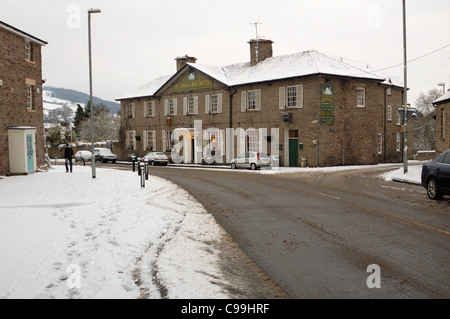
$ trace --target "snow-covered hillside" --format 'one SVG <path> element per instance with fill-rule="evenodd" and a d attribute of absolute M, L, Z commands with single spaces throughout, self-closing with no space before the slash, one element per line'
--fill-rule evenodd
<path fill-rule="evenodd" d="M 65 115 L 71 122 L 77 109 L 77 103 L 67 100 L 62 99 L 55 97 L 53 92 L 48 90 L 43 89 L 43 97 L 44 117 L 46 120 L 45 122 L 51 121 L 50 120 L 52 113 L 61 121 L 65 121 Z M 87 104 L 79 103 L 84 109 Z"/>
<path fill-rule="evenodd" d="M 44 120 L 45 123 L 52 123 L 69 122 L 73 121 L 74 116 L 79 104 L 84 108 L 87 104 L 89 100 L 89 95 L 78 91 L 68 89 L 51 87 L 43 87 L 43 94 Z M 105 101 L 94 96 L 94 105 L 100 104 L 105 104 L 112 114 L 116 114 L 120 107 L 118 103 L 109 101 Z"/>

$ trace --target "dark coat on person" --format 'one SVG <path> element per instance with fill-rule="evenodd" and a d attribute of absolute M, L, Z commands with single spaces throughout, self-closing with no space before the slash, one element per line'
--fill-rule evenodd
<path fill-rule="evenodd" d="M 73 151 L 72 147 L 69 145 L 68 144 L 65 148 L 64 154 L 64 158 L 67 159 L 72 158 L 73 154 L 74 154 Z"/>

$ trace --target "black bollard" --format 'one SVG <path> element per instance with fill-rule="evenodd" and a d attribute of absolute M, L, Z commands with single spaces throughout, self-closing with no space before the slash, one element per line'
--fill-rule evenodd
<path fill-rule="evenodd" d="M 135 166 L 136 160 L 136 156 L 131 156 L 132 160 L 132 171 L 135 172 Z"/>

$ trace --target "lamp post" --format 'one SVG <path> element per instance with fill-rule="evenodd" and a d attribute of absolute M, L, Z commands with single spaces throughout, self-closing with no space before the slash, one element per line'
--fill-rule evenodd
<path fill-rule="evenodd" d="M 407 123 L 408 119 L 407 113 L 408 115 L 407 104 L 408 106 L 407 95 L 407 56 L 406 33 L 406 9 L 405 0 L 402 0 L 403 14 L 403 39 L 404 61 L 404 104 L 403 102 L 404 108 L 404 146 L 404 153 L 403 157 L 404 167 L 404 174 L 408 173 L 408 139 L 407 135 L 408 131 L 408 127 Z"/>
<path fill-rule="evenodd" d="M 88 23 L 89 55 L 89 71 L 90 93 L 90 119 L 91 129 L 92 151 L 91 163 L 92 167 L 92 178 L 94 179 L 96 178 L 95 157 L 95 146 L 94 127 L 94 123 L 93 116 L 94 118 L 93 103 L 93 97 L 92 74 L 92 61 L 91 38 L 91 14 L 96 13 L 101 13 L 101 9 L 88 9 Z"/>

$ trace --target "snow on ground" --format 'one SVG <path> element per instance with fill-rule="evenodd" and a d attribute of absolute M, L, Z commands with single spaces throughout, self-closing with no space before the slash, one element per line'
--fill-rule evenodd
<path fill-rule="evenodd" d="M 381 177 L 387 181 L 405 182 L 408 183 L 414 184 L 421 185 L 421 181 L 422 165 L 416 165 L 412 166 L 408 166 L 408 171 L 405 175 L 403 167 L 393 171 L 388 172 L 382 175 Z"/>
<path fill-rule="evenodd" d="M 26 176 L 19 176 L 0 179 L 0 278 L 0 298 L 137 298 L 141 297 L 159 299 L 164 293 L 167 298 L 228 298 L 218 287 L 210 282 L 211 275 L 219 282 L 226 282 L 218 267 L 218 252 L 209 243 L 216 241 L 226 234 L 210 215 L 182 189 L 167 181 L 151 176 L 145 189 L 141 189 L 137 175 L 129 171 L 97 169 L 97 179 L 91 179 L 91 167 L 74 166 L 74 173 L 65 173 L 64 166 L 56 166 L 55 169 Z"/>

